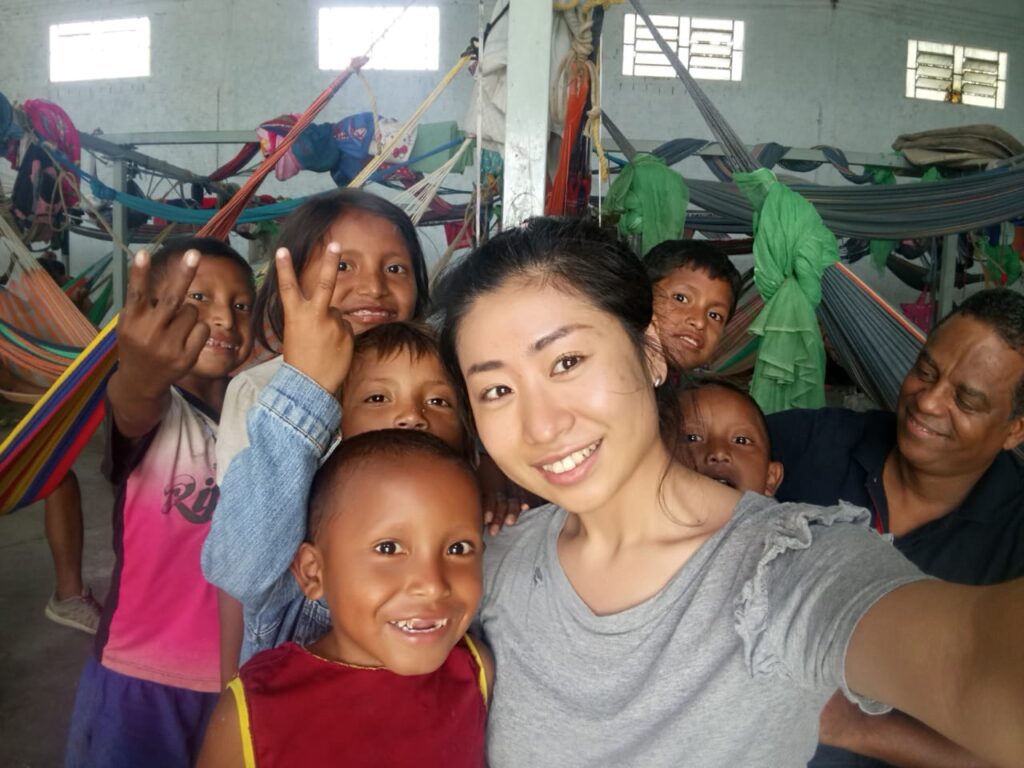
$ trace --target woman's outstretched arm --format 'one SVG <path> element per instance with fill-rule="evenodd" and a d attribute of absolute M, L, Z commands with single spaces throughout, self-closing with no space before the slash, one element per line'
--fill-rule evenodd
<path fill-rule="evenodd" d="M 894 590 L 872 606 L 857 625 L 846 654 L 845 669 L 848 688 L 863 696 L 883 701 L 915 717 L 975 753 L 998 765 L 1020 766 L 1024 750 L 1024 579 L 994 586 L 971 587 L 935 581 L 916 582 Z"/>

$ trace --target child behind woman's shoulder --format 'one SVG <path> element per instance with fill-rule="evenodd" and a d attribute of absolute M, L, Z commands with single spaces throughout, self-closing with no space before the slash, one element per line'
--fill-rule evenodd
<path fill-rule="evenodd" d="M 88 660 L 79 684 L 67 746 L 66 765 L 185 765 L 194 761 L 206 722 L 220 689 L 216 592 L 201 574 L 200 554 L 218 496 L 213 467 L 218 414 L 230 374 L 247 356 L 251 347 L 252 270 L 242 257 L 223 242 L 205 237 L 169 242 L 151 258 L 141 252 L 133 261 L 126 304 L 118 324 L 119 366 L 106 388 L 109 403 L 106 475 L 117 488 L 114 517 L 116 567 L 97 639 L 95 659 Z"/>
<path fill-rule="evenodd" d="M 772 460 L 769 433 L 764 413 L 754 399 L 745 391 L 723 379 L 701 378 L 680 392 L 683 434 L 695 471 L 743 492 L 750 491 L 772 497 L 783 480 L 784 468 L 780 462 Z"/>
<path fill-rule="evenodd" d="M 735 312 L 742 285 L 742 278 L 728 256 L 710 241 L 686 240 L 670 240 L 653 247 L 642 259 L 654 292 L 654 313 L 663 349 L 666 355 L 682 370 L 701 369 L 713 360 L 726 325 Z"/>
<path fill-rule="evenodd" d="M 308 599 L 325 599 L 334 618 L 330 632 L 307 648 L 291 643 L 257 654 L 241 670 L 217 705 L 200 758 L 199 766 L 329 765 L 343 755 L 346 766 L 415 765 L 429 767 L 483 766 L 487 691 L 492 674 L 489 654 L 464 635 L 477 609 L 482 587 L 482 517 L 479 488 L 471 465 L 436 436 L 412 430 L 372 431 L 343 442 L 317 474 L 309 500 L 308 539 L 295 555 L 291 573 Z"/>

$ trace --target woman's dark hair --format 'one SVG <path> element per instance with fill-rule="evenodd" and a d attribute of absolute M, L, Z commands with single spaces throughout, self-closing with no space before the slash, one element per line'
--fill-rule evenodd
<path fill-rule="evenodd" d="M 453 380 L 460 389 L 460 401 L 469 403 L 456 352 L 457 337 L 462 322 L 477 298 L 499 289 L 510 280 L 534 280 L 553 284 L 582 298 L 618 320 L 632 342 L 639 357 L 644 359 L 649 342 L 645 334 L 653 318 L 653 293 L 643 265 L 627 245 L 593 223 L 581 220 L 541 217 L 528 220 L 522 227 L 503 232 L 448 269 L 441 277 L 437 285 L 438 305 L 444 312 L 440 339 L 442 358 Z M 680 420 L 678 399 L 674 387 L 666 385 L 656 389 L 662 439 L 674 456 L 678 454 Z M 671 370 L 668 379 L 677 378 Z M 471 413 L 466 422 L 473 425 Z"/>
<path fill-rule="evenodd" d="M 300 275 L 314 250 L 324 244 L 330 229 L 337 219 L 349 212 L 358 211 L 387 220 L 394 225 L 404 240 L 411 259 L 416 287 L 416 301 L 411 319 L 420 320 L 425 318 L 429 305 L 429 284 L 426 263 L 413 223 L 401 209 L 389 201 L 359 189 L 344 188 L 309 200 L 288 216 L 283 222 L 275 248 L 285 247 L 290 250 L 296 275 Z M 280 301 L 276 265 L 271 261 L 253 307 L 254 329 L 257 341 L 268 350 L 277 351 L 268 337 L 268 330 L 278 339 L 283 338 L 284 330 L 283 310 Z"/>

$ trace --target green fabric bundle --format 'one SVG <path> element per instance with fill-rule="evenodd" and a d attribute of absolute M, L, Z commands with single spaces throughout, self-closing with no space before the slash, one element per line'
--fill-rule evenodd
<path fill-rule="evenodd" d="M 1011 244 L 1002 242 L 998 245 L 992 245 L 987 237 L 982 237 L 976 243 L 976 247 L 985 258 L 983 268 L 987 280 L 1000 287 L 1009 287 L 1016 283 L 1021 277 L 1021 257 Z"/>
<path fill-rule="evenodd" d="M 688 190 L 681 176 L 667 167 L 661 159 L 650 155 L 638 155 L 625 166 L 611 185 L 605 203 L 609 211 L 619 214 L 618 228 L 621 235 L 627 238 L 637 234 L 641 235 L 641 256 L 663 241 L 680 238 L 685 222 L 689 195 Z"/>
<path fill-rule="evenodd" d="M 755 284 L 765 303 L 764 308 L 751 325 L 750 332 L 761 337 L 750 393 L 766 413 L 793 408 L 818 408 L 824 405 L 825 352 L 816 316 L 816 308 L 821 299 L 821 278 L 825 269 L 839 259 L 837 240 L 826 227 L 810 202 L 778 181 L 772 172 L 762 168 L 753 173 L 734 173 L 734 181 L 754 207 L 754 252 Z"/>

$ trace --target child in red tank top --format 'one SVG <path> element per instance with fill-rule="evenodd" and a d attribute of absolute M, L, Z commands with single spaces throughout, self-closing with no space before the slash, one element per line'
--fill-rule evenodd
<path fill-rule="evenodd" d="M 343 442 L 317 474 L 309 499 L 308 541 L 300 546 L 291 568 L 306 597 L 326 600 L 334 623 L 329 633 L 306 649 L 291 642 L 252 657 L 222 695 L 211 721 L 199 762 L 199 767 L 325 765 L 342 762 L 347 766 L 483 767 L 487 695 L 494 668 L 488 652 L 465 635 L 481 596 L 482 518 L 479 489 L 471 466 L 434 435 L 408 430 L 368 432 Z"/>

